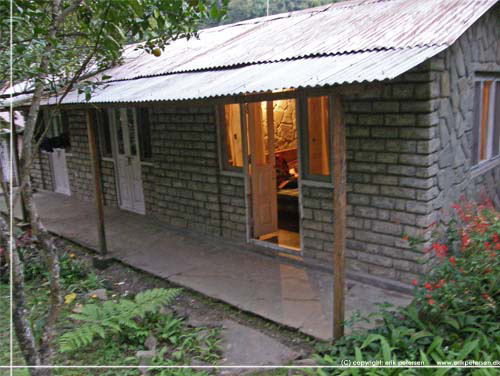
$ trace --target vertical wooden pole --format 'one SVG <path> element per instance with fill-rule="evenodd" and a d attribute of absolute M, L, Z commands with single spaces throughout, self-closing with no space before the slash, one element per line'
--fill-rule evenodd
<path fill-rule="evenodd" d="M 12 119 L 12 123 L 13 151 L 12 149 L 13 157 L 13 162 L 16 175 L 16 178 L 19 184 L 20 170 L 19 168 L 20 164 L 19 152 L 18 141 L 17 128 L 14 122 L 14 119 Z M 20 197 L 21 213 L 23 222 L 30 222 L 29 215 L 25 204 L 25 200 L 23 192 L 21 192 Z M 11 184 L 15 184 L 12 181 Z"/>
<path fill-rule="evenodd" d="M 334 274 L 333 297 L 333 338 L 337 339 L 343 336 L 344 332 L 344 306 L 345 266 L 346 222 L 346 140 L 345 127 L 342 114 L 341 100 L 339 95 L 334 95 L 332 99 L 333 104 L 330 108 L 333 114 L 333 148 L 333 164 L 334 186 L 333 208 L 334 216 L 334 226 L 333 233 L 334 237 L 333 250 L 333 270 Z"/>
<path fill-rule="evenodd" d="M 95 129 L 95 112 L 89 109 L 86 114 L 87 116 L 87 127 L 90 155 L 92 165 L 94 185 L 95 200 L 97 212 L 99 244 L 98 243 L 100 256 L 105 256 L 107 253 L 107 249 L 104 218 L 103 203 L 102 187 L 100 166 L 98 156 Z"/>

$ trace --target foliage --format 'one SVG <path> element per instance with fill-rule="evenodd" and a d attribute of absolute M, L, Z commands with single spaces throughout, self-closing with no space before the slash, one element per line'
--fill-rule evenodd
<path fill-rule="evenodd" d="M 230 0 L 227 9 L 227 14 L 221 21 L 210 19 L 203 22 L 203 27 L 208 27 L 220 24 L 229 24 L 244 20 L 266 16 L 267 8 L 267 4 L 266 0 Z M 336 2 L 332 0 L 269 0 L 269 14 L 271 15 L 309 8 Z"/>
<path fill-rule="evenodd" d="M 465 201 L 454 206 L 459 220 L 451 224 L 448 240 L 444 243 L 435 242 L 430 251 L 435 251 L 439 262 L 422 281 L 413 281 L 415 288 L 415 296 L 410 306 L 390 312 L 385 306 L 377 315 L 383 320 L 383 325 L 367 332 L 356 332 L 343 338 L 327 349 L 322 349 L 317 357 L 319 363 L 323 365 L 340 365 L 341 360 L 356 361 L 378 361 L 385 362 L 412 361 L 419 362 L 423 365 L 436 364 L 443 361 L 458 362 L 467 360 L 492 361 L 500 357 L 500 317 L 498 303 L 500 299 L 500 240 L 500 213 L 491 207 Z M 417 374 L 416 370 L 380 369 L 369 371 L 355 369 L 337 370 L 331 372 L 345 375 L 366 373 L 378 375 Z M 459 369 L 419 369 L 418 374 L 466 374 Z M 473 372 L 478 375 L 490 375 L 492 370 L 480 369 Z"/>
<path fill-rule="evenodd" d="M 118 301 L 106 301 L 102 304 L 94 303 L 84 305 L 80 313 L 76 313 L 69 316 L 79 322 L 79 326 L 73 330 L 62 335 L 59 341 L 60 347 L 60 351 L 64 352 L 71 351 L 81 348 L 90 344 L 96 336 L 105 338 L 112 334 L 120 333 L 126 328 L 139 330 L 136 320 L 144 318 L 147 313 L 158 311 L 161 307 L 171 302 L 180 293 L 180 289 L 165 289 L 157 288 L 138 293 L 133 300 L 129 299 L 122 299 Z"/>
<path fill-rule="evenodd" d="M 64 252 L 59 256 L 60 270 L 60 278 L 62 287 L 71 292 L 85 292 L 89 290 L 96 289 L 102 286 L 102 280 L 97 277 L 90 269 L 83 260 L 77 258 L 74 252 Z M 45 261 L 41 252 L 36 243 L 32 241 L 28 234 L 24 233 L 18 240 L 20 256 L 24 267 L 24 275 L 26 281 L 42 283 L 48 280 L 48 273 Z"/>
<path fill-rule="evenodd" d="M 132 42 L 143 41 L 138 47 L 151 52 L 156 46 L 161 49 L 173 39 L 195 36 L 197 27 L 200 21 L 210 17 L 218 19 L 224 15 L 225 10 L 224 6 L 218 6 L 218 1 L 206 0 L 193 1 L 177 0 L 124 0 L 116 1 L 98 0 L 94 1 L 62 0 L 59 8 L 53 8 L 54 2 L 49 1 L 13 0 L 12 26 L 13 30 L 13 78 L 14 82 L 40 78 L 40 75 L 48 75 L 48 83 L 55 89 L 55 85 L 63 85 L 69 82 L 79 69 L 87 57 L 92 56 L 93 69 L 102 69 L 118 61 L 124 44 Z M 0 75 L 9 73 L 9 39 L 10 17 L 1 17 L 0 22 Z M 0 4 L 0 14 L 10 15 L 10 3 L 3 0 Z M 40 68 L 43 55 L 50 54 L 47 70 Z M 0 82 L 8 79 L 0 76 Z M 59 16 L 54 20 L 54 14 Z"/>

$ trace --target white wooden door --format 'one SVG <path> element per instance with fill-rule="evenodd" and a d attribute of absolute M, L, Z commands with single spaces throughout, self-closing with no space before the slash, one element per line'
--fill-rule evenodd
<path fill-rule="evenodd" d="M 250 142 L 250 172 L 252 191 L 253 225 L 253 234 L 254 238 L 278 231 L 276 173 L 275 168 L 274 145 L 273 112 L 272 102 L 258 102 L 247 104 L 247 126 Z"/>
<path fill-rule="evenodd" d="M 139 148 L 138 147 L 138 138 L 136 112 L 132 109 L 129 108 L 125 109 L 114 109 L 114 116 L 115 152 L 117 187 L 118 187 L 120 208 L 142 214 L 145 214 L 145 208 L 142 179 Z"/>
<path fill-rule="evenodd" d="M 69 195 L 71 194 L 69 180 L 66 158 L 66 153 L 65 149 L 59 148 L 54 148 L 50 155 L 51 166 L 53 177 L 54 191 L 58 193 Z"/>

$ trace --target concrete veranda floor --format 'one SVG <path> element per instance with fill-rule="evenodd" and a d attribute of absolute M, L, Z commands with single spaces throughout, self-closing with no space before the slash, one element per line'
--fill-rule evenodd
<path fill-rule="evenodd" d="M 105 220 L 108 246 L 111 256 L 125 263 L 234 306 L 321 339 L 329 339 L 332 335 L 332 274 L 315 268 L 306 267 L 278 256 L 271 256 L 243 250 L 244 246 L 239 246 L 214 237 L 195 235 L 181 229 L 176 229 L 150 218 L 118 209 L 105 207 Z M 93 249 L 97 248 L 96 214 L 93 203 L 79 201 L 67 196 L 51 192 L 41 191 L 34 195 L 42 221 L 50 231 L 77 243 Z M 375 303 L 388 302 L 395 305 L 404 305 L 410 301 L 410 296 L 347 279 L 346 294 L 346 319 L 356 310 L 366 313 L 376 311 Z"/>

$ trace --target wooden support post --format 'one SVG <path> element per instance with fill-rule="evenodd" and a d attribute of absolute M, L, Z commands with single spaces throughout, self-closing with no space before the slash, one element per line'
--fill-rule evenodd
<path fill-rule="evenodd" d="M 12 149 L 13 166 L 16 176 L 19 185 L 20 171 L 20 163 L 18 141 L 17 128 L 14 122 L 14 119 L 12 119 L 12 133 L 13 151 Z M 22 222 L 26 223 L 27 222 L 31 222 L 31 219 L 29 217 L 29 211 L 28 213 L 25 203 L 25 199 L 22 191 L 19 197 L 20 197 L 21 212 Z M 10 184 L 14 184 L 13 180 Z"/>
<path fill-rule="evenodd" d="M 98 225 L 99 247 L 99 252 L 101 256 L 105 256 L 107 253 L 107 248 L 105 230 L 102 188 L 101 173 L 97 149 L 95 127 L 95 113 L 91 110 L 87 110 L 87 127 L 90 155 L 92 166 L 94 185 L 95 200 L 97 212 Z"/>
<path fill-rule="evenodd" d="M 333 208 L 334 216 L 334 226 L 333 233 L 334 237 L 333 250 L 333 270 L 334 274 L 333 295 L 333 338 L 338 339 L 344 335 L 344 305 L 345 299 L 344 295 L 345 279 L 345 266 L 346 222 L 346 142 L 345 125 L 343 120 L 341 99 L 339 95 L 334 95 L 331 108 L 333 116 L 333 164 L 334 186 Z"/>

